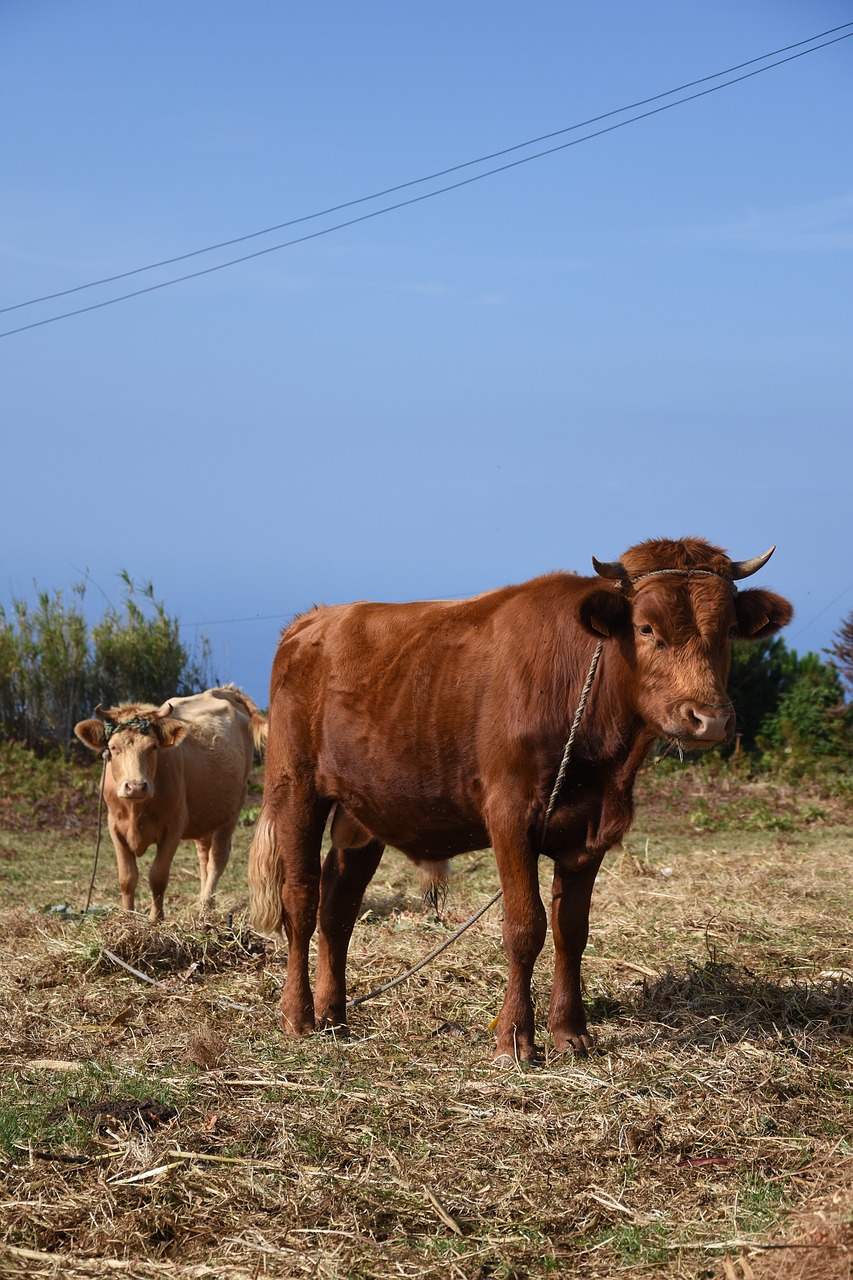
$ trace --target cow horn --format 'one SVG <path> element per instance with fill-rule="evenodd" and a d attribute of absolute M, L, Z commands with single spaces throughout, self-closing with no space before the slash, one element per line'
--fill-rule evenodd
<path fill-rule="evenodd" d="M 109 722 L 111 718 L 108 711 L 103 708 L 102 704 L 99 703 L 95 708 L 93 714 L 94 716 L 102 721 Z"/>
<path fill-rule="evenodd" d="M 629 575 L 621 562 L 600 562 L 593 556 L 591 561 L 597 575 L 608 579 L 623 580 L 627 580 Z"/>
<path fill-rule="evenodd" d="M 743 579 L 752 575 L 764 566 L 772 555 L 776 548 L 775 545 L 761 555 L 747 560 L 731 563 L 731 574 L 734 581 Z"/>

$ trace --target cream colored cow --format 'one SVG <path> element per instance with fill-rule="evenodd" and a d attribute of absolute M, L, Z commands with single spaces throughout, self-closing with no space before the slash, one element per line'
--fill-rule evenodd
<path fill-rule="evenodd" d="M 231 684 L 186 697 L 176 697 L 160 706 L 127 703 L 107 710 L 96 708 L 95 717 L 76 724 L 75 733 L 87 746 L 106 755 L 104 794 L 109 816 L 109 828 L 116 853 L 123 908 L 133 911 L 138 877 L 138 859 L 152 844 L 157 847 L 149 872 L 152 901 L 149 919 L 153 922 L 163 919 L 163 900 L 175 851 L 182 839 L 194 839 L 198 850 L 201 907 L 211 907 L 216 887 L 229 859 L 233 834 L 246 797 L 246 786 L 255 748 L 260 750 L 267 736 L 267 722 L 251 699 Z"/>

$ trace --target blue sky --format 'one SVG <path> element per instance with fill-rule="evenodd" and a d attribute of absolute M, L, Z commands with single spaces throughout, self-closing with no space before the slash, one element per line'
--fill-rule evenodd
<path fill-rule="evenodd" d="M 119 570 L 152 582 L 190 640 L 207 631 L 218 677 L 238 681 L 264 705 L 279 626 L 314 602 L 463 596 L 560 567 L 588 572 L 591 555 L 610 560 L 642 537 L 701 534 L 742 558 L 779 546 L 761 581 L 791 597 L 797 614 L 785 637 L 799 651 L 824 647 L 853 604 L 850 527 L 853 396 L 853 40 L 845 40 L 720 91 L 456 190 L 194 280 L 0 339 L 0 389 L 6 481 L 0 511 L 0 603 L 91 577 L 87 606 L 100 617 L 104 596 L 119 600 Z M 1 306 L 11 306 L 318 212 L 612 111 L 853 20 L 853 4 L 775 0 L 604 0 L 603 4 L 405 3 L 250 4 L 9 0 L 0 7 Z M 3 331 L 202 269 L 446 184 L 452 177 L 116 283 L 0 315 Z M 590 128 L 512 153 L 503 163 L 590 133 Z"/>

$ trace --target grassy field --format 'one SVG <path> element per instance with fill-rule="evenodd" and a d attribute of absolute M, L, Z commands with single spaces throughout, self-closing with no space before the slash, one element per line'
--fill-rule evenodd
<path fill-rule="evenodd" d="M 649 770 L 640 786 L 637 822 L 623 849 L 610 853 L 596 887 L 584 977 L 597 1049 L 582 1061 L 551 1054 L 544 1022 L 550 983 L 550 945 L 537 968 L 536 993 L 544 1065 L 539 1069 L 494 1068 L 491 1023 L 500 1006 L 506 970 L 497 904 L 427 970 L 352 1012 L 352 1037 L 285 1041 L 276 1021 L 287 956 L 247 932 L 245 867 L 252 827 L 241 827 L 214 917 L 194 916 L 195 853 L 185 844 L 175 860 L 163 927 L 120 912 L 112 848 L 105 840 L 92 900 L 99 913 L 80 923 L 95 853 L 96 774 L 5 762 L 0 822 L 0 1275 L 67 1277 L 448 1277 L 719 1277 L 725 1280 L 821 1280 L 853 1276 L 853 851 L 850 802 L 801 788 L 741 781 L 733 771 Z M 406 968 L 466 919 L 498 887 L 492 855 L 457 858 L 442 918 L 422 906 L 409 864 L 389 852 L 370 888 L 352 944 L 351 995 L 363 993 Z"/>

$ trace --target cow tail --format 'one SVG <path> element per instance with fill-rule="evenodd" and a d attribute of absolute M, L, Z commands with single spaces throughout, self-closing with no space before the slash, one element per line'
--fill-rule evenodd
<path fill-rule="evenodd" d="M 250 896 L 250 925 L 257 933 L 281 937 L 283 920 L 282 890 L 284 883 L 284 864 L 276 849 L 275 826 L 263 807 L 257 823 L 249 857 L 248 876 Z"/>
<path fill-rule="evenodd" d="M 251 715 L 251 719 L 250 726 L 255 749 L 259 755 L 263 755 L 269 731 L 269 723 L 267 718 L 255 708 Z"/>
<path fill-rule="evenodd" d="M 268 734 L 268 720 L 251 698 L 241 689 L 232 683 L 208 691 L 216 695 L 223 696 L 235 706 L 239 706 L 248 717 L 250 722 L 250 730 L 254 747 L 258 754 L 262 756 Z"/>

